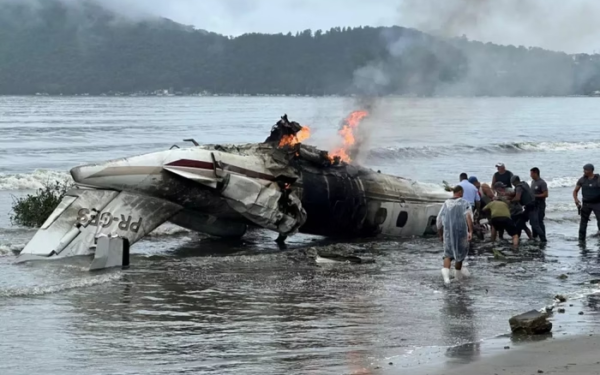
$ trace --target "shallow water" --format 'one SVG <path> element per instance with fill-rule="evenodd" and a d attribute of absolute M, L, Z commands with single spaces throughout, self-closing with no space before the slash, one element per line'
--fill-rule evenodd
<path fill-rule="evenodd" d="M 135 246 L 131 270 L 89 273 L 87 258 L 69 262 L 14 265 L 13 250 L 20 250 L 35 231 L 12 227 L 8 218 L 13 195 L 27 194 L 47 180 L 63 178 L 71 166 L 162 149 L 192 137 L 202 143 L 262 142 L 277 119 L 283 114 L 313 129 L 312 143 L 332 149 L 340 119 L 355 108 L 350 100 L 323 98 L 0 98 L 0 349 L 2 374 L 94 374 L 251 373 L 378 373 L 426 363 L 477 358 L 492 338 L 507 332 L 509 316 L 552 303 L 552 297 L 559 293 L 575 298 L 566 315 L 556 316 L 555 335 L 596 329 L 596 297 L 584 297 L 598 288 L 586 282 L 600 275 L 599 239 L 590 239 L 586 250 L 579 249 L 576 241 L 578 217 L 569 195 L 584 163 L 596 161 L 600 140 L 596 127 L 600 119 L 597 98 L 444 99 L 391 99 L 380 103 L 373 118 L 366 123 L 370 137 L 360 157 L 361 163 L 376 169 L 429 183 L 428 188 L 438 189 L 442 180 L 454 182 L 463 170 L 489 182 L 498 161 L 523 178 L 534 165 L 540 168 L 550 187 L 547 225 L 550 243 L 543 249 L 526 243 L 515 261 L 494 261 L 490 245 L 477 245 L 468 261 L 473 277 L 465 283 L 445 288 L 440 280 L 441 249 L 436 239 L 358 241 L 347 246 L 375 257 L 375 264 L 315 266 L 297 250 L 309 246 L 327 247 L 329 241 L 301 234 L 290 239 L 288 251 L 280 251 L 274 243 L 275 234 L 260 230 L 250 232 L 242 241 L 214 240 L 167 224 Z M 566 281 L 556 279 L 562 273 L 570 275 Z"/>

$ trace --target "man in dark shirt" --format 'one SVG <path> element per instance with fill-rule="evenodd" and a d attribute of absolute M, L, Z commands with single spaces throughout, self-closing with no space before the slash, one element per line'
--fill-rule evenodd
<path fill-rule="evenodd" d="M 528 184 L 520 180 L 519 176 L 514 175 L 511 180 L 511 184 L 515 186 L 515 195 L 512 200 L 521 204 L 524 208 L 524 218 L 529 220 L 534 237 L 539 236 L 541 242 L 547 242 L 545 233 L 539 223 L 539 216 L 535 202 L 535 198 L 531 189 Z"/>
<path fill-rule="evenodd" d="M 600 233 L 600 177 L 598 174 L 594 174 L 594 167 L 591 163 L 584 166 L 584 176 L 579 179 L 574 190 L 573 195 L 575 203 L 580 209 L 580 213 L 581 217 L 580 221 L 579 236 L 579 241 L 585 241 L 586 237 L 587 227 L 592 211 L 593 211 L 596 217 L 598 228 Z M 582 190 L 582 196 L 583 204 L 579 201 L 578 196 L 579 190 Z"/>
<path fill-rule="evenodd" d="M 538 218 L 539 224 L 545 234 L 545 225 L 544 223 L 546 207 L 546 199 L 548 196 L 548 190 L 547 183 L 540 176 L 540 172 L 539 168 L 535 167 L 530 170 L 530 176 L 533 180 L 531 186 L 534 195 L 537 208 L 538 212 Z"/>
<path fill-rule="evenodd" d="M 492 187 L 498 182 L 502 182 L 506 188 L 512 188 L 512 184 L 511 180 L 513 176 L 512 172 L 506 170 L 505 165 L 502 163 L 498 163 L 497 165 L 496 163 L 497 171 L 494 175 L 492 181 Z"/>

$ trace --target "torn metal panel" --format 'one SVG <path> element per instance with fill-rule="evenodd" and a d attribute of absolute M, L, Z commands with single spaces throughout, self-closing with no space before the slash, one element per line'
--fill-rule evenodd
<path fill-rule="evenodd" d="M 266 186 L 260 184 L 256 181 L 252 179 L 237 175 L 229 174 L 223 179 L 224 186 L 221 192 L 231 207 L 252 222 L 258 225 L 278 232 L 285 235 L 290 235 L 296 233 L 306 220 L 306 213 L 299 199 L 291 192 L 284 194 L 277 183 L 272 183 Z"/>

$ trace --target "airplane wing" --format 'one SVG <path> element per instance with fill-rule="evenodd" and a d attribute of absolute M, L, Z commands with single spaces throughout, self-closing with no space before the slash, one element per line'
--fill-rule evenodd
<path fill-rule="evenodd" d="M 42 226 L 20 254 L 19 261 L 43 258 L 60 258 L 72 256 L 93 254 L 97 238 L 110 235 L 127 239 L 132 245 L 181 210 L 181 206 L 165 200 L 137 194 L 107 190 L 74 189 L 68 192 L 59 205 Z"/>

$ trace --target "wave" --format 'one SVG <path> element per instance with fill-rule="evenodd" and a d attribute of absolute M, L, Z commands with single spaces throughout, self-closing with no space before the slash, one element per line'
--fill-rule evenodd
<path fill-rule="evenodd" d="M 22 173 L 14 174 L 0 173 L 0 191 L 29 190 L 36 190 L 43 187 L 46 183 L 52 183 L 56 181 L 62 182 L 67 181 L 72 181 L 70 174 L 66 172 L 62 171 L 39 169 L 31 173 Z"/>
<path fill-rule="evenodd" d="M 458 152 L 463 153 L 494 153 L 499 154 L 508 153 L 531 152 L 544 152 L 567 151 L 577 150 L 600 149 L 600 141 L 592 141 L 588 142 L 523 142 L 503 143 L 486 146 L 475 146 L 463 144 L 458 144 L 450 146 L 428 146 L 406 147 L 396 147 L 374 148 L 369 150 L 368 157 L 378 159 L 398 159 L 416 157 L 424 157 L 431 158 L 441 156 L 449 156 Z"/>

